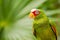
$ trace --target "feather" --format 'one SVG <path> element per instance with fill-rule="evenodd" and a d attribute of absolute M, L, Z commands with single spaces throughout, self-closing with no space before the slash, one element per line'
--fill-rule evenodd
<path fill-rule="evenodd" d="M 56 40 L 57 40 L 57 32 L 55 26 L 55 24 L 51 21 L 50 20 L 50 25 L 52 30 L 54 33 L 56 37 Z"/>

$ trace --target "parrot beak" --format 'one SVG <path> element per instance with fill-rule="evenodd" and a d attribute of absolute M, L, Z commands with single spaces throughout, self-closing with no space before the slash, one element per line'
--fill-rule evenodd
<path fill-rule="evenodd" d="M 29 16 L 29 18 L 35 18 L 34 14 L 32 13 L 30 13 Z"/>

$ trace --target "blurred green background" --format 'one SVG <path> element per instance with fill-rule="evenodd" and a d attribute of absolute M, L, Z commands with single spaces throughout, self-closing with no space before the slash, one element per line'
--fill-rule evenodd
<path fill-rule="evenodd" d="M 32 28 L 32 24 L 33 20 L 31 19 L 29 19 L 28 15 L 31 9 L 36 8 L 44 10 L 46 15 L 47 15 L 49 19 L 55 22 L 57 31 L 58 33 L 58 40 L 60 39 L 60 0 L 0 0 L 0 40 L 36 40 L 34 36 L 33 37 Z"/>

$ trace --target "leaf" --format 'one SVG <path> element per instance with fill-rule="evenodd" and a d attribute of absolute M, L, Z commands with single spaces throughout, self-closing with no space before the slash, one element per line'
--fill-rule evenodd
<path fill-rule="evenodd" d="M 46 1 L 47 0 L 40 1 L 42 0 L 0 0 L 0 30 L 1 28 L 0 32 L 0 40 L 33 40 L 37 39 L 33 36 L 32 29 L 32 23 L 31 25 L 32 21 L 29 20 L 31 19 L 27 19 L 27 18 L 28 16 L 27 15 L 28 15 L 29 11 L 33 8 L 36 8 L 40 5 Z M 2 30 L 1 32 L 2 28 L 4 28 L 3 31 Z M 25 17 L 26 15 L 27 16 L 27 17 L 26 18 L 23 17 Z M 28 21 L 28 22 L 27 23 L 27 21 Z M 6 25 L 5 26 L 5 24 L 6 24 Z M 1 26 L 2 26 L 3 27 L 1 27 Z"/>

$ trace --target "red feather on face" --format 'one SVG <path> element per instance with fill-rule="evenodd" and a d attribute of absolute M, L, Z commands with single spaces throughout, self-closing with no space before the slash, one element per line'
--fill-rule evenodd
<path fill-rule="evenodd" d="M 33 8 L 32 14 L 33 12 L 34 16 L 36 16 L 40 14 L 40 11 L 36 9 L 34 10 Z"/>

